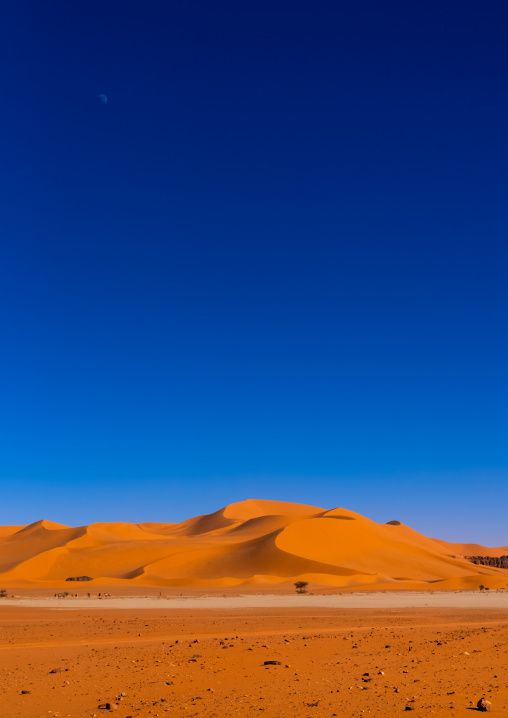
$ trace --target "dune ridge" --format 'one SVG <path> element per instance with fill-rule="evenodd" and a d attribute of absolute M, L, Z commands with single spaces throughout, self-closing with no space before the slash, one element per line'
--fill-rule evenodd
<path fill-rule="evenodd" d="M 355 512 L 342 508 L 327 510 L 319 507 L 283 502 L 250 499 L 231 504 L 213 513 L 188 519 L 180 523 L 97 523 L 79 527 L 72 527 L 44 520 L 25 526 L 0 526 L 0 586 L 70 587 L 67 578 L 87 575 L 93 579 L 85 585 L 132 585 L 208 587 L 290 584 L 299 580 L 336 588 L 421 588 L 472 589 L 482 584 L 491 588 L 508 588 L 508 570 L 473 564 L 464 557 L 468 555 L 500 556 L 508 553 L 508 547 L 489 548 L 474 544 L 457 544 L 426 537 L 400 522 L 379 524 Z"/>

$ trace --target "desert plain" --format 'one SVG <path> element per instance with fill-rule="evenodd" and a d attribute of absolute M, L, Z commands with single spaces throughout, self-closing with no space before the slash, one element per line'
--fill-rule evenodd
<path fill-rule="evenodd" d="M 469 716 L 483 696 L 492 704 L 491 715 L 508 716 L 508 569 L 473 563 L 468 556 L 501 557 L 508 554 L 507 546 L 494 549 L 471 544 L 452 544 L 426 537 L 396 521 L 381 525 L 344 509 L 331 510 L 272 502 L 251 501 L 232 505 L 210 515 L 175 524 L 97 524 L 76 529 L 43 521 L 27 526 L 0 529 L 0 585 L 7 597 L 0 599 L 0 717 L 98 717 L 113 712 L 121 718 L 146 716 L 254 716 L 317 718 L 321 716 L 390 716 L 410 712 L 415 716 Z M 307 594 L 295 595 L 295 581 L 308 581 Z M 87 581 L 65 580 L 85 576 Z"/>

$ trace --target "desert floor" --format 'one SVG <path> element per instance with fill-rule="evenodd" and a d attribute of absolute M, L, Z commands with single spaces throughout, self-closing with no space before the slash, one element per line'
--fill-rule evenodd
<path fill-rule="evenodd" d="M 66 597 L 55 597 L 55 589 L 38 589 L 14 588 L 8 589 L 8 597 L 1 600 L 0 607 L 10 606 L 64 609 L 167 609 L 176 610 L 229 609 L 312 608 L 343 609 L 414 608 L 445 608 L 505 609 L 508 617 L 508 589 L 465 591 L 403 591 L 389 590 L 383 591 L 361 590 L 340 591 L 318 588 L 304 595 L 296 595 L 292 587 L 278 588 L 278 593 L 272 593 L 272 587 L 239 593 L 237 588 L 223 588 L 207 591 L 195 588 L 175 589 L 143 588 L 143 595 L 133 587 L 120 588 L 114 586 L 90 587 L 90 598 L 82 587 L 73 583 L 70 587 L 72 594 Z"/>
<path fill-rule="evenodd" d="M 386 608 L 295 607 L 206 609 L 167 609 L 162 600 L 155 609 L 114 608 L 106 601 L 91 601 L 96 608 L 72 608 L 68 598 L 65 609 L 0 604 L 0 714 L 3 718 L 78 717 L 107 715 L 106 703 L 112 704 L 118 718 L 145 716 L 255 716 L 317 718 L 323 716 L 392 716 L 412 709 L 415 716 L 468 716 L 483 694 L 493 703 L 492 715 L 508 716 L 508 609 L 492 607 L 486 599 L 476 608 Z M 264 665 L 264 661 L 278 661 L 277 665 Z"/>

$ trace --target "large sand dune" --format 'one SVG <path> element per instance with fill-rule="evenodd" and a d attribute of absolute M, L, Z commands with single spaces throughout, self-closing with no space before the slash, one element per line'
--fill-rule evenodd
<path fill-rule="evenodd" d="M 71 588 L 77 584 L 65 582 L 68 577 L 88 576 L 94 579 L 80 587 L 93 585 L 228 586 L 260 584 L 282 584 L 302 580 L 325 586 L 379 588 L 474 588 L 482 584 L 491 588 L 508 587 L 508 570 L 476 565 L 465 559 L 466 555 L 500 556 L 508 553 L 508 547 L 494 549 L 472 544 L 453 544 L 426 537 L 398 522 L 379 524 L 351 511 L 340 508 L 328 510 L 312 506 L 272 501 L 249 500 L 229 505 L 214 513 L 189 519 L 179 524 L 129 523 L 98 523 L 76 528 L 43 520 L 27 526 L 0 527 L 0 586 L 50 586 Z"/>

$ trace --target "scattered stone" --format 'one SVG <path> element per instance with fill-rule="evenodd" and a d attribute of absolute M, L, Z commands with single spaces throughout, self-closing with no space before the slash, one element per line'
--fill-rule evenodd
<path fill-rule="evenodd" d="M 262 665 L 281 665 L 281 662 L 279 661 L 270 660 L 268 661 L 264 661 L 264 664 Z"/>
<path fill-rule="evenodd" d="M 477 705 L 477 709 L 482 712 L 491 712 L 492 708 L 492 703 L 484 697 L 478 701 Z"/>

